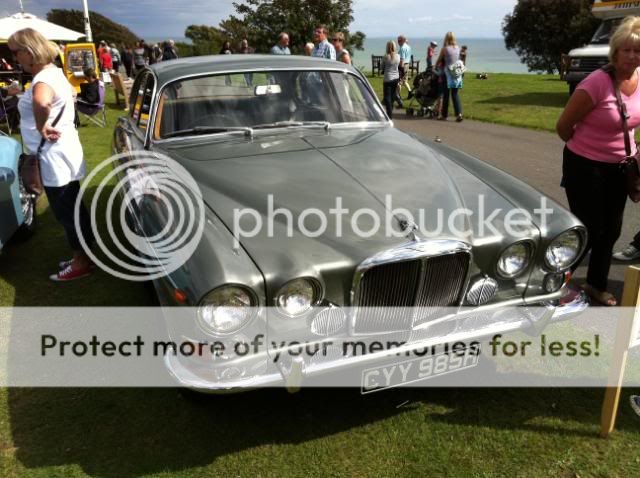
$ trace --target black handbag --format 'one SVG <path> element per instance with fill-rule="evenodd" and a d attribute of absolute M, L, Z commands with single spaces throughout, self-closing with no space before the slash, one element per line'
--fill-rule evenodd
<path fill-rule="evenodd" d="M 631 154 L 631 149 L 628 124 L 627 122 L 628 116 L 625 103 L 622 100 L 620 90 L 616 80 L 613 68 L 604 68 L 611 78 L 613 83 L 621 119 L 624 136 L 626 158 L 619 164 L 625 175 L 627 184 L 627 192 L 630 199 L 636 203 L 640 202 L 640 154 L 638 151 L 633 157 Z"/>
<path fill-rule="evenodd" d="M 26 192 L 37 196 L 41 195 L 44 190 L 44 188 L 41 177 L 40 164 L 40 157 L 43 148 L 47 140 L 43 137 L 35 154 L 26 154 L 24 153 L 20 155 L 18 166 L 18 171 L 20 179 Z M 53 127 L 58 123 L 64 111 L 66 105 L 63 105 L 61 110 L 56 117 L 52 124 Z"/>

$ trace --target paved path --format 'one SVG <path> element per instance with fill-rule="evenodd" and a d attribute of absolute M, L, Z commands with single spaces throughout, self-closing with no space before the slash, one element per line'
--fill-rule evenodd
<path fill-rule="evenodd" d="M 567 207 L 566 195 L 560 185 L 563 143 L 555 134 L 524 129 L 465 120 L 461 123 L 457 123 L 451 119 L 447 122 L 415 117 L 406 117 L 403 111 L 397 110 L 394 119 L 395 125 L 400 129 L 432 140 L 437 136 L 446 144 L 475 156 L 521 179 Z M 622 235 L 616 248 L 624 247 L 640 228 L 640 204 L 634 204 L 629 201 L 626 208 Z M 610 273 L 610 290 L 620 298 L 626 264 L 614 262 Z M 579 282 L 584 280 L 587 269 L 583 266 L 578 269 L 576 276 Z"/>

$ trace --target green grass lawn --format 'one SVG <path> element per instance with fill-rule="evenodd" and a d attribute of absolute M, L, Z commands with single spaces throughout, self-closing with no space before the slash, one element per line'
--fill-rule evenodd
<path fill-rule="evenodd" d="M 490 73 L 487 80 L 476 79 L 476 74 L 468 71 L 465 75 L 463 87 L 460 94 L 465 118 L 488 122 L 549 131 L 555 131 L 555 124 L 569 97 L 567 84 L 556 75 L 531 75 Z M 382 76 L 373 77 L 369 75 L 369 80 L 381 100 L 382 98 Z"/>
<path fill-rule="evenodd" d="M 430 389 L 396 390 L 364 396 L 353 390 L 305 390 L 294 396 L 277 389 L 189 400 L 173 389 L 0 389 L 0 477 L 120 477 L 271 476 L 309 476 L 596 477 L 640 477 L 640 420 L 629 409 L 625 392 L 616 432 L 609 441 L 597 438 L 603 389 Z M 47 276 L 68 253 L 63 234 L 42 197 L 38 209 L 39 230 L 27 243 L 10 243 L 0 256 L 0 306 L 118 305 L 123 306 L 151 305 L 155 302 L 150 287 L 118 280 L 100 271 L 86 281 L 63 285 L 49 282 Z M 467 80 L 463 96 L 467 117 L 550 130 L 566 96 L 564 84 L 549 77 L 521 75 L 492 75 L 488 81 Z M 83 127 L 79 130 L 90 168 L 110 155 L 111 132 L 119 112 L 109 95 L 108 128 Z"/>

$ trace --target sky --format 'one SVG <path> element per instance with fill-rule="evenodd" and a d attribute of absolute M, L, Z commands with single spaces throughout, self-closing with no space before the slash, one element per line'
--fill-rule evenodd
<path fill-rule="evenodd" d="M 392 37 L 402 33 L 409 37 L 441 37 L 448 31 L 454 31 L 458 37 L 471 38 L 501 38 L 501 23 L 504 16 L 512 11 L 518 0 L 353 0 L 354 21 L 350 27 L 352 31 L 360 30 L 370 37 Z M 232 0 L 186 0 L 179 3 L 169 0 L 88 0 L 89 9 L 100 13 L 113 20 L 126 26 L 140 37 L 159 38 L 183 38 L 186 27 L 192 24 L 216 26 L 233 12 Z M 82 9 L 82 0 L 22 0 L 25 11 L 44 18 L 51 8 Z M 0 0 L 0 17 L 19 12 L 19 0 Z"/>

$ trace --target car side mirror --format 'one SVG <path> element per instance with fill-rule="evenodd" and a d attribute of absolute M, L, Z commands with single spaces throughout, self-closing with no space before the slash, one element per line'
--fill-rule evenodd
<path fill-rule="evenodd" d="M 11 184 L 15 181 L 16 176 L 15 172 L 11 169 L 6 167 L 0 167 L 0 183 L 6 183 L 10 185 Z"/>

